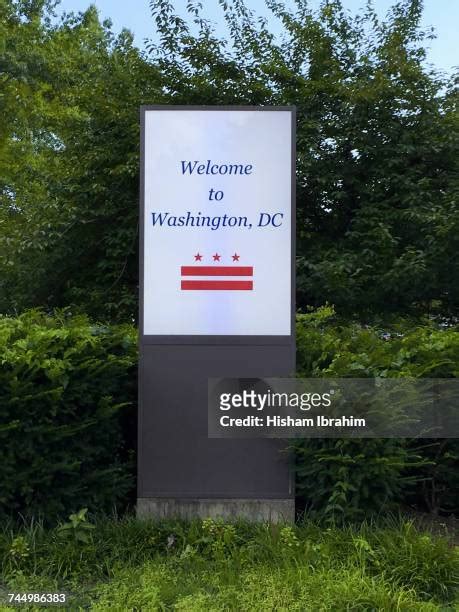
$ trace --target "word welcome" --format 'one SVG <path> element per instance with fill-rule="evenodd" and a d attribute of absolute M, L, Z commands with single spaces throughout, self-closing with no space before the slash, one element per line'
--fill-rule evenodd
<path fill-rule="evenodd" d="M 250 163 L 246 165 L 240 164 L 213 164 L 210 159 L 203 163 L 198 160 L 192 161 L 188 161 L 182 160 L 181 162 L 183 175 L 187 174 L 192 175 L 194 172 L 199 175 L 207 174 L 208 175 L 251 175 L 253 167 Z"/>

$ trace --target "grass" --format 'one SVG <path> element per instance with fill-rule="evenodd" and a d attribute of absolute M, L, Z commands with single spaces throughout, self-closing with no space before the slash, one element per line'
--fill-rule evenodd
<path fill-rule="evenodd" d="M 391 610 L 410 611 L 456 611 L 459 562 L 458 550 L 445 539 L 419 530 L 410 522 L 402 519 L 381 525 L 364 524 L 358 528 L 325 528 L 307 521 L 298 526 L 230 524 L 209 520 L 188 523 L 177 521 L 141 521 L 131 517 L 119 519 L 98 518 L 91 527 L 83 513 L 65 528 L 46 529 L 39 522 L 17 528 L 5 524 L 0 533 L 1 582 L 0 601 L 9 592 L 67 592 L 70 609 L 112 610 L 251 611 Z M 21 609 L 48 609 L 22 606 Z"/>

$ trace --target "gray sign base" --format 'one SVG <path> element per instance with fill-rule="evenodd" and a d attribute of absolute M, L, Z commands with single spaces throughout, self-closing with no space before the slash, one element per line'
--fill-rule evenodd
<path fill-rule="evenodd" d="M 141 348 L 140 375 L 138 514 L 144 516 L 198 518 L 214 516 L 239 517 L 252 520 L 293 520 L 294 496 L 294 483 L 286 441 L 275 439 L 208 439 L 207 412 L 208 379 L 224 375 L 258 377 L 286 374 L 294 371 L 294 344 L 280 345 L 201 345 L 197 344 L 165 345 L 142 344 Z"/>
<path fill-rule="evenodd" d="M 227 521 L 232 521 L 240 519 L 253 522 L 290 523 L 294 521 L 295 515 L 294 499 L 216 499 L 141 498 L 137 499 L 137 514 L 139 518 L 148 518 L 160 519 L 173 517 L 187 520 L 211 518 L 215 519 L 221 518 Z"/>

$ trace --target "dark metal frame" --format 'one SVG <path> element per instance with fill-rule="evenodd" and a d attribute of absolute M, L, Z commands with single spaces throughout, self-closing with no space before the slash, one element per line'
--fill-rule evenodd
<path fill-rule="evenodd" d="M 295 310 L 296 282 L 295 271 L 296 247 L 296 106 L 228 106 L 144 105 L 140 107 L 141 121 L 140 178 L 139 248 L 139 345 L 156 344 L 168 344 L 177 345 L 190 344 L 213 345 L 288 345 L 294 341 L 295 331 Z M 278 111 L 291 112 L 291 166 L 292 170 L 291 177 L 291 316 L 290 335 L 285 336 L 273 335 L 268 336 L 232 335 L 144 335 L 144 240 L 145 184 L 145 113 L 152 110 L 159 111 L 181 110 L 190 111 Z"/>

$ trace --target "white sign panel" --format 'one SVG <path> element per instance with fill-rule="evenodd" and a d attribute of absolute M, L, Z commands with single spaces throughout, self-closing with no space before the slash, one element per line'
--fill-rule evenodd
<path fill-rule="evenodd" d="M 291 243 L 292 111 L 286 110 L 188 110 L 168 109 L 145 110 L 144 156 L 143 335 L 236 335 L 287 336 L 291 334 Z"/>

